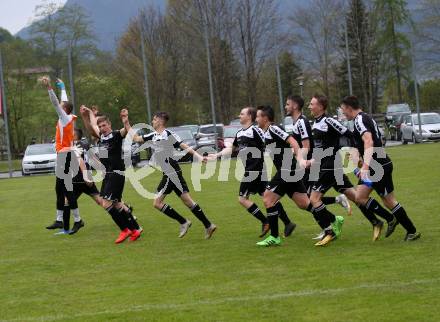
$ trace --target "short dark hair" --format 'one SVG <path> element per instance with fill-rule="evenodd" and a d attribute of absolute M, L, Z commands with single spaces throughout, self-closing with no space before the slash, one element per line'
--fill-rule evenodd
<path fill-rule="evenodd" d="M 343 104 L 349 106 L 354 109 L 357 110 L 361 107 L 360 106 L 358 98 L 355 96 L 346 96 L 342 99 L 341 104 Z"/>
<path fill-rule="evenodd" d="M 97 120 L 97 124 L 104 122 L 106 122 L 111 123 L 109 118 L 105 115 L 102 115 L 98 117 Z"/>
<path fill-rule="evenodd" d="M 169 120 L 169 114 L 167 112 L 159 111 L 154 114 L 154 118 L 155 117 L 162 119 L 166 124 Z"/>
<path fill-rule="evenodd" d="M 83 133 L 82 129 L 78 128 L 75 128 L 74 130 L 77 137 L 80 139 L 83 137 Z"/>
<path fill-rule="evenodd" d="M 246 107 L 247 109 L 248 114 L 252 117 L 251 118 L 252 122 L 255 122 L 256 116 L 256 112 L 257 112 L 256 108 L 252 107 Z"/>
<path fill-rule="evenodd" d="M 313 98 L 317 99 L 319 103 L 323 106 L 324 110 L 326 110 L 328 106 L 328 98 L 324 95 L 320 94 L 317 94 L 313 95 Z"/>
<path fill-rule="evenodd" d="M 290 100 L 294 102 L 298 105 L 298 106 L 301 111 L 304 105 L 304 100 L 301 96 L 297 95 L 289 95 L 287 98 L 287 100 Z"/>
<path fill-rule="evenodd" d="M 264 106 L 259 106 L 257 107 L 257 111 L 261 111 L 263 114 L 263 115 L 267 117 L 270 122 L 273 122 L 274 120 L 274 112 L 273 108 L 269 105 L 262 105 Z"/>
<path fill-rule="evenodd" d="M 71 102 L 67 101 L 63 101 L 63 106 L 65 109 L 67 114 L 71 114 L 73 110 L 73 104 Z"/>

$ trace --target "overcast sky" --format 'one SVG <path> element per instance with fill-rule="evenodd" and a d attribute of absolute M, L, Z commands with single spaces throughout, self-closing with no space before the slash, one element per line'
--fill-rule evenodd
<path fill-rule="evenodd" d="M 17 33 L 21 29 L 29 24 L 34 16 L 34 10 L 37 5 L 48 2 L 44 0 L 0 0 L 0 27 L 5 28 L 13 34 Z M 52 0 L 49 2 L 64 4 L 67 0 Z"/>

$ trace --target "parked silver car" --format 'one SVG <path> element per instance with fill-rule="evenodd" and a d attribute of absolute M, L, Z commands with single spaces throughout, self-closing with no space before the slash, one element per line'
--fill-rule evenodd
<path fill-rule="evenodd" d="M 419 124 L 418 115 L 415 113 L 405 117 L 405 119 L 401 127 L 401 139 L 403 144 L 410 142 L 417 143 L 423 141 L 428 141 L 440 140 L 440 115 L 437 113 L 420 113 L 421 121 L 421 134 L 419 131 Z"/>
<path fill-rule="evenodd" d="M 55 144 L 36 144 L 30 145 L 26 148 L 23 160 L 22 161 L 22 175 L 28 175 L 38 173 L 55 172 L 56 164 L 56 160 L 57 156 L 54 145 Z"/>

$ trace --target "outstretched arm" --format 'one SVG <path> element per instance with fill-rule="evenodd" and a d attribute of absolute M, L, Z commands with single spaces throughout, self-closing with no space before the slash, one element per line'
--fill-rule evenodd
<path fill-rule="evenodd" d="M 186 144 L 185 143 L 181 143 L 180 146 L 181 149 L 186 151 L 192 155 L 200 161 L 204 161 L 205 160 L 203 156 L 201 155 L 196 151 L 192 148 Z"/>
<path fill-rule="evenodd" d="M 220 157 L 225 156 L 231 155 L 233 151 L 234 147 L 227 147 L 225 148 L 219 152 L 218 153 L 210 154 L 206 157 L 205 156 L 205 160 L 215 160 Z"/>

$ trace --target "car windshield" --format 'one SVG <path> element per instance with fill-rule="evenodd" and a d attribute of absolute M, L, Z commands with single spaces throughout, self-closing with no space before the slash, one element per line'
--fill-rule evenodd
<path fill-rule="evenodd" d="M 240 127 L 227 127 L 225 128 L 224 129 L 224 137 L 226 138 L 230 138 L 235 137 L 236 133 L 239 131 Z"/>
<path fill-rule="evenodd" d="M 194 139 L 192 132 L 189 130 L 174 130 L 175 133 L 183 140 L 190 140 Z"/>
<path fill-rule="evenodd" d="M 427 114 L 423 115 L 422 113 L 421 118 L 421 122 L 423 125 L 430 124 L 436 124 L 440 123 L 440 115 L 438 114 Z M 416 116 L 413 117 L 414 121 L 414 124 L 416 125 L 420 124 L 418 122 L 418 117 Z"/>
<path fill-rule="evenodd" d="M 388 106 L 387 111 L 389 113 L 409 112 L 410 112 L 409 106 L 406 104 L 395 104 L 397 105 L 392 105 Z"/>
<path fill-rule="evenodd" d="M 37 144 L 35 145 L 30 145 L 26 150 L 25 155 L 29 156 L 32 155 L 52 154 L 56 153 L 55 152 L 55 149 L 53 144 Z"/>

